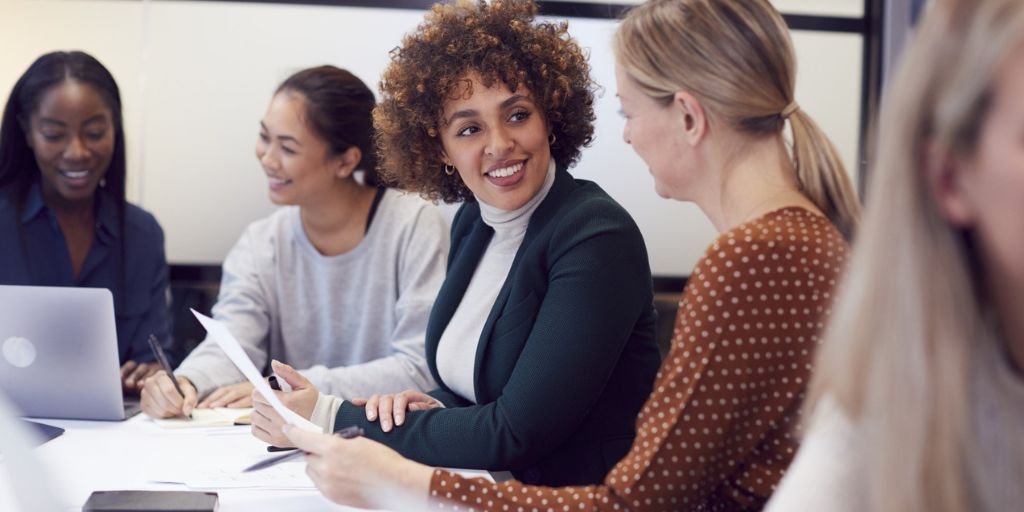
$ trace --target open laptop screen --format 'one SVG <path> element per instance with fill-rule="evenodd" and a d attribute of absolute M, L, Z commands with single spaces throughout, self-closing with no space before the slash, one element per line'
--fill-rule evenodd
<path fill-rule="evenodd" d="M 1 285 L 0 290 L 0 388 L 22 413 L 31 417 L 112 420 L 124 419 L 124 413 L 119 370 L 117 339 L 112 296 L 108 289 L 96 288 L 18 286 Z"/>

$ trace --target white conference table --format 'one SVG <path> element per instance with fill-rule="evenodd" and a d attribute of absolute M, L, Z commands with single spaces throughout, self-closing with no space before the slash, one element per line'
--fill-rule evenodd
<path fill-rule="evenodd" d="M 159 427 L 149 418 L 141 414 L 123 422 L 109 422 L 39 419 L 34 421 L 65 428 L 64 434 L 36 448 L 34 452 L 42 462 L 50 480 L 44 488 L 55 495 L 65 511 L 79 511 L 92 491 L 138 489 L 163 490 L 190 490 L 181 482 L 182 477 L 206 479 L 205 486 L 232 479 L 255 478 L 260 481 L 256 487 L 193 489 L 218 492 L 220 512 L 301 510 L 306 511 L 357 510 L 332 504 L 322 497 L 305 475 L 302 458 L 276 466 L 265 475 L 241 474 L 239 469 L 268 456 L 265 444 L 251 436 L 248 427 L 169 429 Z M 0 510 L 11 510 L 13 499 L 11 485 L 0 480 Z M 488 475 L 484 472 L 467 471 L 467 475 Z M 253 484 L 248 480 L 237 480 L 234 484 Z M 285 486 L 297 485 L 304 488 L 281 488 L 281 481 Z"/>

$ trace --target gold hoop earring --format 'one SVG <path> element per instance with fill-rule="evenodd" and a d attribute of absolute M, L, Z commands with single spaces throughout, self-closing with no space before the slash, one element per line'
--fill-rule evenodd
<path fill-rule="evenodd" d="M 451 166 L 445 163 L 444 167 L 444 171 L 446 175 L 451 176 L 455 173 L 455 169 L 454 166 Z"/>
<path fill-rule="evenodd" d="M 549 146 L 553 146 L 555 143 L 557 139 L 554 133 L 551 133 L 549 136 Z"/>

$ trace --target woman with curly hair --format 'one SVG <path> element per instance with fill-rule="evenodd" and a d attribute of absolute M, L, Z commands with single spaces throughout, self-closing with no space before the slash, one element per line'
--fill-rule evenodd
<path fill-rule="evenodd" d="M 796 451 L 796 427 L 821 328 L 829 315 L 831 295 L 847 252 L 845 235 L 856 227 L 859 208 L 849 179 L 830 142 L 794 100 L 795 62 L 785 22 L 767 0 L 653 0 L 631 10 L 615 35 L 617 90 L 625 120 L 624 138 L 649 167 L 659 196 L 696 203 L 721 233 L 694 268 L 680 304 L 671 349 L 659 373 L 653 391 L 636 419 L 637 437 L 630 450 L 598 486 L 548 488 L 471 479 L 404 460 L 387 447 L 364 439 L 346 440 L 289 429 L 285 433 L 293 443 L 309 453 L 307 472 L 326 497 L 339 503 L 395 506 L 379 498 L 398 496 L 397 486 L 411 502 L 398 505 L 404 510 L 424 505 L 457 510 L 549 510 L 742 511 L 762 509 Z M 791 154 L 783 134 L 787 123 L 794 134 Z"/>
<path fill-rule="evenodd" d="M 358 425 L 372 438 L 419 462 L 437 466 L 509 471 L 520 481 L 549 485 L 598 484 L 634 441 L 636 415 L 650 392 L 660 358 L 654 339 L 655 316 L 648 258 L 642 236 L 629 214 L 594 183 L 575 179 L 565 170 L 576 162 L 593 133 L 593 84 L 584 52 L 567 33 L 566 24 L 533 23 L 536 7 L 532 2 L 463 2 L 435 6 L 418 30 L 407 37 L 382 78 L 382 102 L 375 111 L 375 127 L 385 175 L 400 186 L 446 202 L 465 201 L 454 220 L 448 272 L 428 321 L 425 354 L 439 388 L 427 394 L 413 391 L 349 401 L 322 395 L 300 375 L 281 366 L 278 373 L 296 390 L 288 394 L 296 411 L 330 431 Z M 261 396 L 256 398 L 253 431 L 257 437 L 277 445 L 291 444 L 281 433 L 281 421 Z"/>

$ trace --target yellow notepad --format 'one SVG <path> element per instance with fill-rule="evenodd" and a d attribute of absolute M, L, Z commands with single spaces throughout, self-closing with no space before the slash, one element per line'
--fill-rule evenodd
<path fill-rule="evenodd" d="M 162 428 L 183 428 L 231 426 L 237 423 L 249 422 L 252 408 L 213 408 L 211 409 L 193 409 L 192 419 L 180 417 L 163 419 L 154 419 L 154 422 Z"/>

